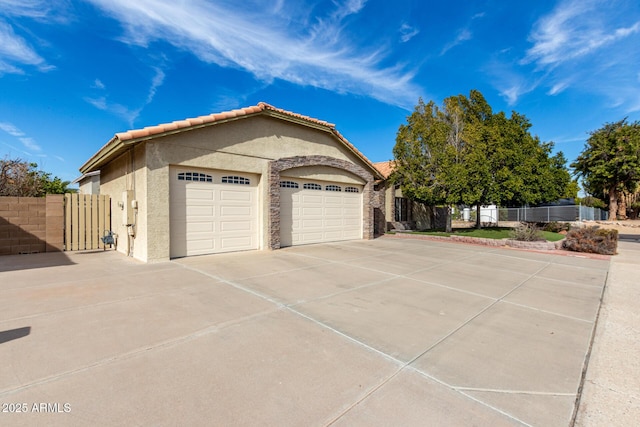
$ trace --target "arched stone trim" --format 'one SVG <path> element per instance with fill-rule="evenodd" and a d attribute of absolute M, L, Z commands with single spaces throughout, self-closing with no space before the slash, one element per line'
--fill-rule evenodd
<path fill-rule="evenodd" d="M 269 192 L 269 219 L 268 223 L 269 243 L 269 249 L 280 249 L 280 173 L 286 170 L 299 167 L 322 165 L 344 170 L 352 173 L 361 178 L 366 182 L 363 192 L 363 239 L 373 239 L 373 220 L 374 216 L 373 205 L 373 194 L 374 178 L 372 174 L 357 164 L 327 156 L 314 155 L 310 156 L 299 156 L 283 158 L 269 162 L 268 178 Z"/>

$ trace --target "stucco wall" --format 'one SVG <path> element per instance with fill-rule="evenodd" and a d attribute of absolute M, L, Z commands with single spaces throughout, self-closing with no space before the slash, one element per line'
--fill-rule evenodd
<path fill-rule="evenodd" d="M 111 196 L 112 202 L 112 231 L 117 233 L 116 250 L 125 254 L 129 253 L 130 242 L 128 234 L 128 228 L 124 225 L 123 216 L 123 210 L 119 204 L 123 202 L 123 191 L 133 190 L 133 199 L 139 203 L 135 220 L 133 250 L 132 256 L 143 261 L 147 261 L 147 181 L 146 176 L 147 170 L 145 166 L 146 158 L 144 144 L 141 144 L 119 156 L 101 169 L 101 180 L 100 193 Z"/>

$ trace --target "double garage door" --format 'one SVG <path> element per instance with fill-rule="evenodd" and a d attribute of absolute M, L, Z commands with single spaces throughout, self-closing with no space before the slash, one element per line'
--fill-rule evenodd
<path fill-rule="evenodd" d="M 257 249 L 259 245 L 259 225 L 258 175 L 222 171 L 179 168 L 172 168 L 170 175 L 170 220 L 171 258 L 177 257 Z M 362 186 L 323 181 L 314 181 L 282 177 L 280 187 L 280 210 L 281 246 L 288 246 L 362 238 Z"/>

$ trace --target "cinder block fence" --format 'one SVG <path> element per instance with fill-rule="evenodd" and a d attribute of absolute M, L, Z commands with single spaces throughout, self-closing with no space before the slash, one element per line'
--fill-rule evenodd
<path fill-rule="evenodd" d="M 64 200 L 62 195 L 48 195 L 44 197 L 0 197 L 0 255 L 61 251 L 64 247 Z"/>

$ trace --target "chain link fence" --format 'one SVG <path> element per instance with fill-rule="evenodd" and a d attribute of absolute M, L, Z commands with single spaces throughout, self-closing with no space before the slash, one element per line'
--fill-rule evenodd
<path fill-rule="evenodd" d="M 563 205 L 561 206 L 533 207 L 511 208 L 482 207 L 480 211 L 480 221 L 483 223 L 516 222 L 567 222 L 591 220 L 608 220 L 608 212 L 598 208 L 590 207 L 579 205 Z M 475 221 L 477 212 L 472 211 L 467 214 L 462 215 L 464 220 Z"/>

